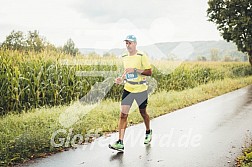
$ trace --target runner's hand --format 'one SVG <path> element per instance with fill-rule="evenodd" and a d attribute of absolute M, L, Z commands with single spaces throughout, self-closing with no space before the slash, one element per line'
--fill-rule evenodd
<path fill-rule="evenodd" d="M 123 78 L 119 77 L 115 79 L 115 83 L 118 84 L 122 84 L 123 82 Z"/>

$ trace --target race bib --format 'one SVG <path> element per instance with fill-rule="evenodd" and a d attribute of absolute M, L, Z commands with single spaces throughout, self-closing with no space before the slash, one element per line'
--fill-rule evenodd
<path fill-rule="evenodd" d="M 126 74 L 126 79 L 129 80 L 133 80 L 137 78 L 138 77 L 137 72 L 132 72 L 134 73 L 130 73 Z"/>

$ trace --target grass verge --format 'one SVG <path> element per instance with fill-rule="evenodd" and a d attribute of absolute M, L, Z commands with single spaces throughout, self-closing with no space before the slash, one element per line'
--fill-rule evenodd
<path fill-rule="evenodd" d="M 99 130 L 99 134 L 102 135 L 108 132 L 112 132 L 117 130 L 120 103 L 107 100 L 102 102 L 91 110 L 90 112 L 86 113 L 87 108 L 80 105 L 74 108 L 69 112 L 74 118 L 78 118 L 78 121 L 70 127 L 66 128 L 60 124 L 59 119 L 62 114 L 70 108 L 69 106 L 64 106 L 49 108 L 34 109 L 29 112 L 24 112 L 20 114 L 8 114 L 0 118 L 0 124 L 1 128 L 0 135 L 0 165 L 13 165 L 17 163 L 21 163 L 38 157 L 43 157 L 49 154 L 61 151 L 71 147 L 71 144 L 65 142 L 62 146 L 54 147 L 51 144 L 51 136 L 58 130 L 62 130 L 66 133 L 62 133 L 55 138 L 55 141 L 60 141 L 60 138 L 68 139 L 68 132 L 71 131 L 71 135 L 80 134 L 84 136 L 91 131 Z M 166 92 L 165 91 L 156 93 L 150 96 L 148 109 L 151 119 L 176 110 L 217 96 L 252 84 L 252 77 L 243 77 L 245 78 L 229 79 L 225 79 L 221 81 L 218 81 L 199 86 L 195 88 L 178 92 L 174 91 Z M 143 121 L 139 113 L 131 111 L 128 120 L 130 124 L 135 124 Z"/>
<path fill-rule="evenodd" d="M 237 156 L 236 162 L 237 160 L 236 167 L 252 167 L 252 145 L 248 146 L 250 147 L 247 147 L 242 151 L 243 155 L 242 155 L 238 157 Z M 251 139 L 250 144 L 252 140 L 252 139 Z"/>

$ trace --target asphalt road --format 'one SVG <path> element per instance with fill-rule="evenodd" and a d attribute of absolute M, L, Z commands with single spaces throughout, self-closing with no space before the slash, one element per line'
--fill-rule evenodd
<path fill-rule="evenodd" d="M 181 109 L 171 113 L 151 120 L 151 124 L 153 131 L 153 139 L 151 144 L 147 146 L 143 144 L 144 140 L 144 132 L 145 128 L 143 123 L 129 127 L 126 132 L 125 141 L 125 150 L 123 154 L 108 148 L 108 144 L 113 142 L 117 139 L 118 133 L 114 133 L 107 137 L 100 137 L 90 144 L 80 146 L 76 149 L 63 152 L 27 163 L 21 166 L 38 167 L 63 167 L 67 166 L 76 167 L 100 167 L 98 166 L 107 167 L 130 167 L 134 166 L 139 167 L 154 167 L 159 166 L 182 167 L 225 167 L 234 166 L 236 157 L 241 153 L 242 148 L 248 140 L 252 138 L 252 86 L 243 88 L 195 105 Z"/>

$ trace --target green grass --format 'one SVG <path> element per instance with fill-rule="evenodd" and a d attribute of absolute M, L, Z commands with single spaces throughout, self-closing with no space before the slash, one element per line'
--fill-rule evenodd
<path fill-rule="evenodd" d="M 95 107 L 91 112 L 80 118 L 80 120 L 71 127 L 65 128 L 59 123 L 59 116 L 70 107 L 68 106 L 61 106 L 49 108 L 34 109 L 28 112 L 23 112 L 19 114 L 12 114 L 10 113 L 1 117 L 0 122 L 1 129 L 0 134 L 0 165 L 12 165 L 16 163 L 21 163 L 33 158 L 40 157 L 66 149 L 65 145 L 57 148 L 51 146 L 50 142 L 52 134 L 59 129 L 65 129 L 67 133 L 62 133 L 57 136 L 56 141 L 60 138 L 67 138 L 69 129 L 72 128 L 72 137 L 76 134 L 80 134 L 85 137 L 85 135 L 91 131 L 99 130 L 99 134 L 102 135 L 108 132 L 113 132 L 117 130 L 120 106 L 120 102 L 115 102 L 111 100 L 105 100 Z M 157 92 L 150 96 L 148 110 L 151 118 L 157 117 L 187 106 L 200 102 L 248 85 L 252 84 L 252 77 L 243 77 L 245 78 L 227 79 L 217 81 L 203 85 L 194 88 L 181 91 Z M 138 112 L 133 112 L 131 111 L 128 118 L 129 124 L 135 124 L 142 122 L 142 118 Z M 86 108 L 80 105 L 75 112 L 79 116 L 84 113 Z"/>
<path fill-rule="evenodd" d="M 237 160 L 237 165 L 235 166 L 240 167 L 252 167 L 252 144 L 251 146 L 246 148 L 241 152 L 243 152 L 243 156 L 242 154 L 241 156 L 237 157 L 236 162 Z"/>

